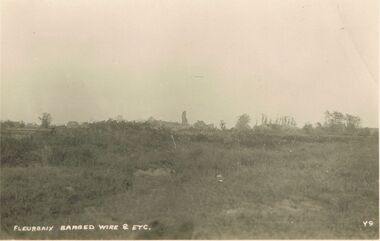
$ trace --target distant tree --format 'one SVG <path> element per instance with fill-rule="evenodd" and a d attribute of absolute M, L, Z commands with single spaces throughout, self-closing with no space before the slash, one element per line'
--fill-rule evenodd
<path fill-rule="evenodd" d="M 335 111 L 332 115 L 333 115 L 334 125 L 339 126 L 344 126 L 345 124 L 345 115 L 339 112 Z"/>
<path fill-rule="evenodd" d="M 239 130 L 245 130 L 250 129 L 249 123 L 250 121 L 250 116 L 248 114 L 244 114 L 240 116 L 239 116 L 238 120 L 235 126 L 236 129 Z"/>
<path fill-rule="evenodd" d="M 1 123 L 1 127 L 4 128 L 23 128 L 25 127 L 25 123 L 23 121 L 17 122 L 19 121 L 15 121 L 5 120 L 7 121 L 2 121 Z"/>
<path fill-rule="evenodd" d="M 310 134 L 311 132 L 312 134 L 313 128 L 312 124 L 308 123 L 306 123 L 303 127 L 302 129 L 307 133 Z"/>
<path fill-rule="evenodd" d="M 325 122 L 323 126 L 328 129 L 332 131 L 338 132 L 347 131 L 351 132 L 360 127 L 360 123 L 361 121 L 360 117 L 348 114 L 343 114 L 340 112 L 335 111 L 333 112 L 326 111 L 325 114 Z"/>
<path fill-rule="evenodd" d="M 290 125 L 294 127 L 296 127 L 297 124 L 294 118 L 292 116 L 291 118 Z"/>
<path fill-rule="evenodd" d="M 157 126 L 159 122 L 153 117 L 152 116 L 148 118 L 147 123 L 150 123 L 148 124 L 155 126 L 156 124 Z"/>
<path fill-rule="evenodd" d="M 346 128 L 350 131 L 352 131 L 360 127 L 360 123 L 361 121 L 360 117 L 348 114 L 346 114 L 345 117 L 346 124 Z"/>
<path fill-rule="evenodd" d="M 325 117 L 324 127 L 331 127 L 334 123 L 333 124 L 333 119 L 332 112 L 331 114 L 328 110 L 324 113 Z"/>
<path fill-rule="evenodd" d="M 80 126 L 78 122 L 76 121 L 69 121 L 68 123 L 67 121 L 66 127 L 71 128 L 78 128 Z"/>
<path fill-rule="evenodd" d="M 50 113 L 43 113 L 41 117 L 39 117 L 39 119 L 41 122 L 41 127 L 46 128 L 48 128 L 50 125 L 52 121 L 52 118 Z"/>
<path fill-rule="evenodd" d="M 226 130 L 226 124 L 224 120 L 221 120 L 220 122 L 220 126 L 221 130 Z"/>
<path fill-rule="evenodd" d="M 287 116 L 281 116 L 276 118 L 275 120 L 269 119 L 269 123 L 268 120 L 268 118 L 264 115 L 262 115 L 262 125 L 268 125 L 273 129 L 275 129 L 281 127 L 296 127 L 296 122 L 294 118 L 295 117 Z"/>
<path fill-rule="evenodd" d="M 208 126 L 204 121 L 198 120 L 199 121 L 195 122 L 193 126 L 195 127 L 193 128 L 200 129 L 207 129 L 208 127 Z"/>
<path fill-rule="evenodd" d="M 261 117 L 261 125 L 267 125 L 268 123 L 268 119 L 266 115 L 262 114 Z"/>
<path fill-rule="evenodd" d="M 341 113 L 336 111 L 332 112 L 326 111 L 325 114 L 325 120 L 324 127 L 329 129 L 332 131 L 336 132 L 340 132 L 344 131 L 346 127 L 345 122 L 345 115 Z"/>

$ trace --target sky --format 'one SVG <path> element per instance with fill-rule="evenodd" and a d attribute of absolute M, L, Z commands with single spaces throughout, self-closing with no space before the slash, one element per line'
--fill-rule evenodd
<path fill-rule="evenodd" d="M 186 110 L 189 123 L 199 120 L 216 124 L 221 120 L 226 121 L 228 127 L 233 127 L 239 115 L 246 113 L 250 115 L 253 123 L 263 113 L 272 118 L 284 115 L 293 116 L 301 127 L 307 122 L 323 122 L 323 113 L 327 110 L 353 114 L 361 117 L 363 126 L 378 127 L 378 46 L 379 20 L 377 0 L 245 0 L 185 0 L 181 1 L 161 0 L 111 0 L 2 0 L 1 5 L 1 120 L 21 120 L 28 122 L 38 122 L 38 118 L 44 111 L 52 114 L 54 124 L 61 124 L 73 120 L 81 122 L 104 120 L 121 115 L 127 120 L 142 120 L 150 117 L 170 121 L 180 121 L 182 111 Z"/>

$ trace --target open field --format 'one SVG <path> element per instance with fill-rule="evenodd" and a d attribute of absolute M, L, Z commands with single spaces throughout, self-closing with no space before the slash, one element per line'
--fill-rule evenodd
<path fill-rule="evenodd" d="M 88 128 L 65 129 L 52 133 L 39 133 L 20 139 L 1 135 L 1 238 L 50 239 L 104 239 L 295 239 L 378 239 L 378 136 L 344 136 L 270 135 L 254 133 L 233 135 L 229 132 L 217 131 L 209 135 L 184 133 L 180 134 L 164 129 L 154 129 L 144 124 L 132 124 L 104 126 L 99 125 Z M 89 224 L 133 224 L 148 224 L 151 230 L 85 231 L 58 231 L 60 225 Z M 41 225 L 55 225 L 53 232 L 13 232 L 14 225 L 24 226 Z M 364 226 L 362 222 L 371 220 L 376 224 L 372 227 Z M 174 148 L 171 134 L 177 144 Z"/>

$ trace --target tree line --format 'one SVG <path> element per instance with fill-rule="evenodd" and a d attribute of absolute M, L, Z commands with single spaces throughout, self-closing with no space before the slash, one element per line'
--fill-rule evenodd
<path fill-rule="evenodd" d="M 361 117 L 350 114 L 346 114 L 336 111 L 326 111 L 324 114 L 324 122 L 322 123 L 318 122 L 313 125 L 310 123 L 306 123 L 301 129 L 308 134 L 322 132 L 320 131 L 335 133 L 351 133 L 364 128 L 361 128 Z M 280 116 L 273 119 L 264 114 L 261 114 L 260 118 L 256 119 L 255 123 L 251 126 L 251 117 L 245 113 L 239 116 L 234 127 L 228 129 L 225 120 L 220 120 L 219 129 L 224 130 L 235 130 L 239 131 L 256 130 L 262 131 L 269 130 L 300 129 L 297 127 L 297 123 L 294 117 L 290 116 Z M 1 121 L 1 127 L 6 128 L 19 128 L 30 127 L 34 128 L 38 127 L 45 128 L 50 128 L 53 119 L 51 113 L 43 113 L 38 117 L 40 124 L 38 125 L 34 123 L 25 124 L 24 122 L 6 121 Z M 191 128 L 203 130 L 218 129 L 212 124 L 208 124 L 201 120 L 197 120 L 193 125 L 187 125 Z M 86 123 L 79 124 L 77 121 L 70 121 L 65 125 L 70 128 L 85 126 Z M 122 117 L 118 116 L 115 121 L 119 122 L 124 120 Z M 150 119 L 146 122 L 152 121 Z"/>

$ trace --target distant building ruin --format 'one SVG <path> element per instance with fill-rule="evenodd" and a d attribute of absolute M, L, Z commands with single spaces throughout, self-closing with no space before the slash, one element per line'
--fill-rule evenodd
<path fill-rule="evenodd" d="M 188 125 L 188 121 L 186 115 L 186 111 L 183 111 L 182 114 L 182 125 Z"/>

